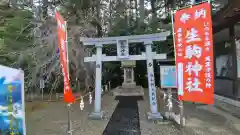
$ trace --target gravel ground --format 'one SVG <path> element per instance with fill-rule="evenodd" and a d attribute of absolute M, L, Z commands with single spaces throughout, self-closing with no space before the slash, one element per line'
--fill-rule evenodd
<path fill-rule="evenodd" d="M 190 110 L 187 111 L 189 115 L 187 118 L 186 129 L 187 132 L 192 134 L 199 135 L 240 135 L 240 121 L 239 119 L 234 117 L 227 113 L 217 109 L 218 108 L 213 107 L 211 108 L 205 105 L 195 105 L 195 107 L 189 107 L 189 105 L 184 105 L 186 106 L 185 108 Z"/>
<path fill-rule="evenodd" d="M 139 113 L 140 121 L 141 135 L 178 135 L 179 133 L 179 131 L 174 125 L 170 124 L 156 124 L 152 122 L 147 120 L 147 114 L 146 114 L 149 110 L 149 103 L 148 99 L 150 99 L 145 95 L 145 96 L 144 100 L 140 101 L 138 101 Z M 146 95 L 147 91 L 145 91 L 145 93 Z"/>
<path fill-rule="evenodd" d="M 60 102 L 48 102 L 50 103 L 42 102 L 43 106 L 39 109 L 34 109 L 33 113 L 32 111 L 27 111 L 26 115 L 26 119 L 27 135 L 66 135 L 67 125 L 67 113 L 66 104 L 62 102 L 58 101 Z M 103 132 L 108 122 L 108 120 L 104 120 L 100 121 L 96 120 L 89 120 L 88 117 L 89 112 L 91 112 L 93 108 L 93 104 L 91 105 L 88 104 L 88 99 L 86 99 L 85 103 L 85 107 L 83 111 L 80 110 L 79 103 L 72 105 L 72 114 L 71 118 L 72 118 L 73 135 L 102 135 Z M 114 100 L 112 96 L 109 94 L 107 94 L 103 96 L 102 101 L 102 107 L 108 119 L 110 118 L 118 102 Z M 31 108 L 35 108 L 37 107 L 33 107 Z M 30 104 L 34 104 L 34 101 L 33 103 Z"/>
<path fill-rule="evenodd" d="M 240 135 L 240 120 L 233 116 L 215 108 L 206 108 L 206 105 L 202 105 L 189 103 L 185 103 L 184 106 L 184 113 L 186 120 L 186 125 L 184 128 L 184 135 Z M 147 120 L 146 112 L 149 111 L 149 103 L 148 92 L 149 91 L 145 90 L 145 100 L 143 101 L 138 101 L 139 111 L 140 122 L 141 134 L 144 135 L 178 135 L 180 134 L 179 129 L 179 127 L 174 124 L 156 124 L 152 122 Z M 161 101 L 160 108 L 162 114 L 166 109 L 165 110 L 163 103 L 162 99 L 160 97 L 160 103 Z M 179 113 L 179 109 L 175 103 L 174 106 L 173 111 Z"/>
<path fill-rule="evenodd" d="M 209 106 L 198 104 L 194 104 L 189 102 L 185 102 L 184 105 L 184 115 L 186 119 L 186 124 L 184 130 L 184 135 L 240 135 L 240 120 L 232 115 L 222 111 L 214 107 L 210 108 Z M 175 101 L 174 103 L 173 101 L 173 111 L 178 114 L 179 114 L 179 108 Z M 167 109 L 162 106 L 164 106 L 162 98 L 160 96 L 160 102 L 161 102 L 160 106 L 160 110 L 163 111 Z M 176 99 L 177 99 L 177 95 L 172 96 Z"/>
<path fill-rule="evenodd" d="M 215 108 L 210 109 L 203 105 L 188 103 L 184 103 L 184 112 L 186 119 L 186 125 L 184 129 L 184 135 L 240 135 L 240 120 Z M 27 103 L 26 123 L 27 125 L 27 135 L 66 135 L 67 123 L 67 114 L 66 105 L 62 102 L 41 102 L 36 103 Z M 113 97 L 110 93 L 103 96 L 102 103 L 103 110 L 106 114 L 109 120 L 104 120 L 100 121 L 96 120 L 88 120 L 88 113 L 92 111 L 93 105 L 89 105 L 86 98 L 85 104 L 85 108 L 82 112 L 79 107 L 79 103 L 72 105 L 72 116 L 73 128 L 74 130 L 73 135 L 101 135 L 106 127 L 118 102 Z M 147 120 L 146 112 L 150 111 L 149 110 L 149 104 L 148 93 L 145 89 L 145 95 L 143 100 L 138 101 L 139 114 L 141 135 L 179 135 L 179 131 L 176 125 L 170 124 L 156 124 L 152 122 Z M 173 110 L 178 113 L 180 111 L 175 103 Z M 160 98 L 161 103 L 160 108 L 161 112 L 164 112 L 163 103 Z"/>

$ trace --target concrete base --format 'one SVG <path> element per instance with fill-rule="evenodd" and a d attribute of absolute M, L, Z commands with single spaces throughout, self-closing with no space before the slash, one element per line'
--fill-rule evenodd
<path fill-rule="evenodd" d="M 113 90 L 112 91 L 114 97 L 119 96 L 144 96 L 144 90 L 141 86 L 137 86 L 130 88 L 132 87 L 128 87 L 120 86 L 115 89 Z"/>
<path fill-rule="evenodd" d="M 233 106 L 240 108 L 240 101 L 235 100 L 228 98 L 215 94 L 214 96 L 215 102 L 224 102 Z"/>
<path fill-rule="evenodd" d="M 240 101 L 235 100 L 221 96 L 215 94 L 214 99 L 215 97 L 214 104 L 215 107 L 220 109 L 231 114 L 236 117 L 240 118 Z"/>
<path fill-rule="evenodd" d="M 179 113 L 178 115 L 173 112 L 165 112 L 165 114 L 163 114 L 168 120 L 172 120 L 175 121 L 179 126 L 180 124 L 180 117 Z M 183 119 L 183 126 L 187 125 L 186 124 L 186 120 L 185 117 L 181 118 Z"/>
<path fill-rule="evenodd" d="M 163 118 L 159 112 L 157 113 L 147 112 L 147 119 L 150 120 L 154 120 L 152 121 L 159 120 L 163 120 Z"/>
<path fill-rule="evenodd" d="M 105 117 L 104 112 L 100 111 L 102 112 L 93 112 L 88 115 L 88 118 L 94 120 L 102 120 L 106 119 L 106 115 Z"/>
<path fill-rule="evenodd" d="M 134 82 L 132 83 L 124 83 L 122 84 L 122 88 L 135 88 L 136 87 L 136 83 Z"/>

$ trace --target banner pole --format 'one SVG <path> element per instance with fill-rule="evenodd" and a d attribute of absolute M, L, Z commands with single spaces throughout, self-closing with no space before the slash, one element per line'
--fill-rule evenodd
<path fill-rule="evenodd" d="M 70 76 L 69 69 L 70 71 L 69 66 L 69 52 L 68 39 L 67 25 L 67 21 L 64 21 L 65 25 L 66 37 L 66 51 L 67 61 L 67 65 L 68 77 L 69 81 L 70 80 Z"/>
<path fill-rule="evenodd" d="M 174 14 L 175 14 L 175 10 L 171 10 L 172 36 L 173 36 L 173 45 L 174 45 L 174 48 L 176 48 L 176 45 L 175 45 L 175 31 L 174 31 Z M 175 51 L 175 61 L 176 61 L 176 51 Z M 174 49 L 175 50 L 175 49 Z"/>
<path fill-rule="evenodd" d="M 183 101 L 181 100 L 179 101 L 180 113 L 180 135 L 184 135 L 183 130 Z M 175 39 L 174 23 L 174 18 L 175 10 L 172 10 L 171 13 L 172 29 L 173 40 L 174 48 L 176 48 Z M 175 63 L 176 61 L 176 55 L 177 55 L 175 50 Z"/>
<path fill-rule="evenodd" d="M 67 104 L 68 112 L 68 129 L 67 133 L 68 135 L 72 135 L 72 130 L 73 132 L 72 128 L 71 115 L 71 104 Z"/>
<path fill-rule="evenodd" d="M 22 82 L 21 87 L 22 91 L 21 92 L 22 96 L 21 94 L 22 98 L 22 106 L 24 111 L 23 112 L 23 135 L 26 135 L 26 113 L 24 109 L 25 107 L 25 89 L 24 82 L 25 84 L 24 77 L 24 70 L 20 69 L 21 71 L 21 75 L 20 73 L 21 77 L 21 84 Z"/>
<path fill-rule="evenodd" d="M 183 130 L 183 112 L 184 114 L 183 110 L 184 112 L 183 107 L 183 102 L 184 101 L 180 100 L 180 134 L 183 135 L 184 135 Z"/>
<path fill-rule="evenodd" d="M 67 68 L 68 76 L 68 80 L 70 80 L 70 74 L 69 69 L 70 71 L 69 66 L 69 53 L 68 38 L 67 25 L 67 21 L 64 21 L 65 25 L 66 37 L 66 49 L 67 63 Z M 68 132 L 67 130 L 68 134 L 67 132 L 68 135 L 72 135 L 72 129 L 71 114 L 71 104 L 69 103 L 67 104 L 68 114 Z"/>
<path fill-rule="evenodd" d="M 170 100 L 169 98 L 170 101 L 170 104 L 172 104 L 172 88 L 168 88 L 168 92 Z M 172 120 L 172 116 L 173 110 L 172 111 L 172 105 L 170 105 L 171 107 L 169 107 L 169 116 L 170 120 Z"/>
<path fill-rule="evenodd" d="M 42 101 L 43 99 L 43 88 L 41 88 L 41 95 L 42 93 L 41 97 L 42 95 Z"/>

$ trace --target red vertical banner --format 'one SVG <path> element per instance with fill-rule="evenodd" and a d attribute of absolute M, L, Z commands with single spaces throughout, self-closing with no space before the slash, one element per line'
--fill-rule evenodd
<path fill-rule="evenodd" d="M 196 5 L 190 8 L 187 8 L 176 11 L 174 18 L 175 53 L 176 59 L 176 65 L 178 85 L 178 95 L 180 100 L 196 102 L 207 104 L 214 104 L 214 80 L 213 51 L 212 28 L 211 11 L 211 7 L 209 3 L 201 3 L 203 4 Z"/>
<path fill-rule="evenodd" d="M 69 76 L 67 64 L 68 64 L 67 61 L 67 36 L 66 38 L 67 33 L 66 26 L 65 22 L 63 18 L 60 14 L 61 13 L 56 12 L 57 27 L 58 37 L 58 44 L 60 56 L 60 61 L 63 75 L 64 79 L 64 101 L 68 103 L 73 103 L 75 100 L 74 96 L 73 96 L 71 87 L 70 86 L 70 82 L 68 76 Z"/>

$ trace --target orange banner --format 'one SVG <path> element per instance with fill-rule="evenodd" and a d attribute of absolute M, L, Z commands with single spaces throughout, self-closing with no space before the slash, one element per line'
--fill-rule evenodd
<path fill-rule="evenodd" d="M 203 4 L 196 5 L 190 8 L 179 10 L 175 13 L 174 18 L 174 27 L 175 47 L 176 65 L 178 85 L 178 95 L 180 100 L 196 102 L 208 104 L 214 104 L 214 68 L 213 64 L 214 60 L 213 55 L 212 25 L 211 14 L 211 8 L 209 3 L 201 3 Z"/>
<path fill-rule="evenodd" d="M 66 43 L 67 38 L 66 36 L 67 34 L 66 25 L 64 20 L 62 16 L 57 12 L 56 13 L 57 26 L 58 36 L 58 44 L 60 56 L 60 61 L 63 75 L 64 79 L 64 101 L 68 103 L 73 103 L 75 100 L 74 96 L 73 96 L 71 87 L 70 86 L 70 82 L 68 78 L 69 75 L 67 67 L 67 41 Z"/>

